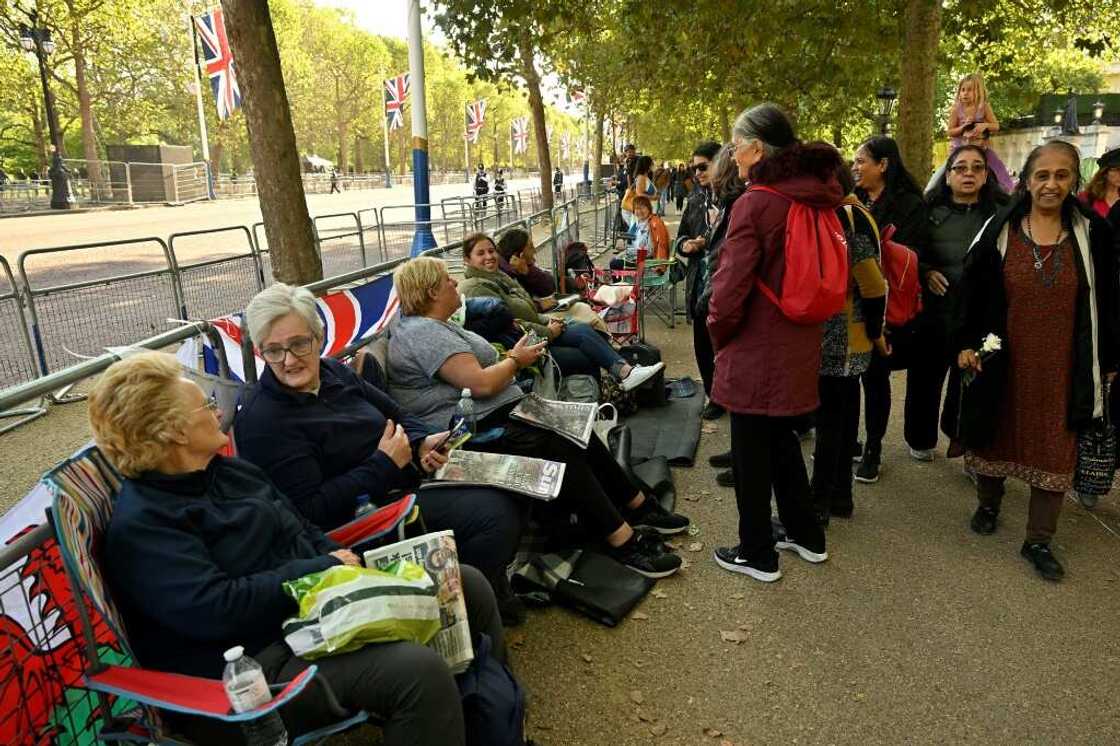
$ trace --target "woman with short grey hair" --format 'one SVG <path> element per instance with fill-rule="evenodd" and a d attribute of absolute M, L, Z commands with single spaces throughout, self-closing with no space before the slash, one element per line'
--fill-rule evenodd
<path fill-rule="evenodd" d="M 324 332 L 314 297 L 307 289 L 277 283 L 254 296 L 245 313 L 257 349 L 268 365 L 257 383 L 243 391 L 235 423 L 237 445 L 241 455 L 262 468 L 308 520 L 327 531 L 351 520 L 366 503 L 383 504 L 396 492 L 416 491 L 423 477 L 433 473 L 448 460 L 442 444 L 444 435 L 402 411 L 395 400 L 337 360 L 319 357 Z M 481 487 L 419 490 L 416 497 L 429 530 L 454 530 L 461 559 L 479 568 L 495 587 L 504 621 L 514 623 L 524 619 L 524 611 L 510 589 L 504 570 L 516 551 L 523 523 L 523 507 L 511 494 L 495 489 Z"/>

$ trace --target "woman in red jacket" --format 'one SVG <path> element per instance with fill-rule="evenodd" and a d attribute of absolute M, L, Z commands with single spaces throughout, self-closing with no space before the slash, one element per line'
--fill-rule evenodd
<path fill-rule="evenodd" d="M 713 276 L 708 327 L 716 352 L 716 371 L 712 398 L 731 413 L 732 464 L 739 515 L 739 545 L 715 549 L 715 561 L 722 567 L 769 583 L 781 578 L 776 548 L 793 550 L 804 560 L 817 563 L 827 560 L 824 533 L 812 514 L 808 477 L 795 430 L 796 419 L 818 409 L 818 380 L 822 343 L 822 325 L 799 325 L 786 318 L 778 306 L 755 288 L 759 281 L 780 289 L 785 263 L 785 227 L 791 200 L 820 209 L 834 210 L 845 197 L 835 175 L 842 162 L 836 149 L 824 143 L 801 144 L 785 114 L 771 103 L 745 110 L 735 121 L 732 140 L 740 175 L 754 185 L 765 185 L 781 194 L 748 190 L 734 203 L 718 269 Z M 770 492 L 776 495 L 779 516 L 788 534 L 776 545 L 771 530 Z"/>

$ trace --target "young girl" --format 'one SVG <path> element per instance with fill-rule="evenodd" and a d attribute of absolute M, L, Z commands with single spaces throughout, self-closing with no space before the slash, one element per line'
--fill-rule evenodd
<path fill-rule="evenodd" d="M 949 113 L 947 133 L 950 138 L 950 150 L 954 150 L 964 144 L 973 144 L 985 149 L 988 166 L 1004 190 L 1010 193 L 1014 184 L 1004 165 L 990 146 L 990 135 L 1000 129 L 999 123 L 990 105 L 982 76 L 978 73 L 972 73 L 963 77 L 959 83 L 954 101 Z M 931 180 L 927 190 L 940 184 L 944 179 L 943 167 Z"/>

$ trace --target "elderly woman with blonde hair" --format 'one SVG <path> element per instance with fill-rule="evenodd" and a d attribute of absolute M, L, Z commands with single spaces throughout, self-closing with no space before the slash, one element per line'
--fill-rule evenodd
<path fill-rule="evenodd" d="M 228 439 L 219 427 L 217 407 L 196 384 L 183 378 L 177 360 L 164 353 L 144 352 L 115 363 L 99 379 L 89 397 L 89 418 L 98 447 L 125 477 L 107 531 L 103 555 L 106 580 L 123 615 L 134 652 L 143 667 L 210 678 L 221 677 L 224 651 L 239 644 L 261 664 L 269 682 L 287 681 L 311 663 L 295 656 L 283 641 L 281 623 L 299 610 L 281 584 L 338 564 L 359 565 L 358 556 L 342 548 L 303 518 L 259 468 L 243 460 L 217 455 Z M 319 659 L 315 662 L 344 708 L 373 712 L 384 719 L 385 744 L 463 744 L 467 739 L 457 686 L 441 655 L 428 646 L 393 641 Z M 493 592 L 480 572 L 464 565 L 463 578 L 471 631 L 490 635 L 499 656 L 505 655 Z M 290 733 L 301 733 L 323 725 L 331 717 L 324 701 L 306 694 L 281 710 Z M 180 731 L 201 743 L 237 743 L 239 734 L 227 724 L 165 713 Z"/>
<path fill-rule="evenodd" d="M 246 310 L 246 320 L 254 343 L 267 364 L 259 382 L 243 391 L 235 424 L 239 454 L 264 470 L 307 519 L 326 531 L 353 519 L 363 502 L 384 503 L 392 492 L 417 490 L 423 478 L 447 461 L 441 446 L 446 428 L 429 426 L 401 410 L 395 401 L 337 360 L 318 357 L 324 334 L 314 296 L 304 288 L 277 283 L 255 295 Z M 504 620 L 513 625 L 523 620 L 525 612 L 510 589 L 505 570 L 517 550 L 523 522 L 523 505 L 507 492 L 483 487 L 453 487 L 418 491 L 417 500 L 429 530 L 454 530 L 461 560 L 482 570 L 496 590 Z"/>
<path fill-rule="evenodd" d="M 552 459 L 567 464 L 557 505 L 569 515 L 574 511 L 592 534 L 605 541 L 607 552 L 635 571 L 654 579 L 674 574 L 681 564 L 679 557 L 669 553 L 655 536 L 685 532 L 689 519 L 666 511 L 656 500 L 645 496 L 629 479 L 598 438 L 592 438 L 585 451 L 559 435 L 509 418 L 509 413 L 524 395 L 513 379 L 517 371 L 536 362 L 546 343 L 529 344 L 524 336 L 503 357 L 483 338 L 447 321 L 461 304 L 456 283 L 441 260 L 419 256 L 398 267 L 393 276 L 402 311 L 391 330 L 388 358 L 390 390 L 402 409 L 435 429 L 454 415 L 462 390 L 469 389 L 475 404 L 478 431 L 500 431 L 500 436 L 478 447 L 486 451 Z"/>

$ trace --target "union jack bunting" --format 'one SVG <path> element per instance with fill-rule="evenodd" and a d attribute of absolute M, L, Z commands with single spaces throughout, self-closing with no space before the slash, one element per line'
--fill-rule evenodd
<path fill-rule="evenodd" d="M 194 19 L 195 26 L 202 43 L 205 66 L 205 71 L 210 80 L 220 119 L 227 119 L 241 104 L 241 95 L 236 79 L 232 56 L 224 24 L 222 8 L 215 8 Z"/>
<path fill-rule="evenodd" d="M 389 131 L 393 131 L 404 126 L 403 107 L 407 100 L 410 93 L 410 73 L 406 73 L 384 81 L 384 94 L 386 123 Z"/>
<path fill-rule="evenodd" d="M 479 133 L 484 123 L 486 104 L 486 99 L 480 100 L 466 105 L 466 136 L 468 141 L 472 143 L 478 142 Z"/>
<path fill-rule="evenodd" d="M 528 117 L 518 117 L 511 122 L 513 146 L 514 153 L 521 154 L 527 152 L 529 129 L 529 122 Z"/>

